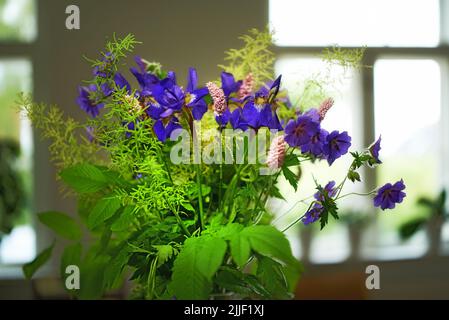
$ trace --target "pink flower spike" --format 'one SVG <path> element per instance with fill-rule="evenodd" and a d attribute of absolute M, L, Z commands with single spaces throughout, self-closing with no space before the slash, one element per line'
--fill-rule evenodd
<path fill-rule="evenodd" d="M 225 111 L 227 107 L 227 105 L 225 95 L 222 89 L 216 84 L 212 82 L 207 82 L 206 86 L 213 100 L 214 106 L 214 111 L 217 116 L 221 116 Z"/>
<path fill-rule="evenodd" d="M 326 98 L 321 104 L 319 108 L 318 113 L 320 117 L 320 121 L 322 121 L 325 117 L 326 113 L 330 110 L 334 103 L 334 100 L 331 98 Z"/>
<path fill-rule="evenodd" d="M 255 80 L 253 74 L 251 73 L 249 73 L 245 78 L 243 81 L 238 93 L 239 98 L 242 99 L 250 95 L 254 89 L 255 84 Z"/>
<path fill-rule="evenodd" d="M 267 164 L 270 169 L 279 169 L 283 165 L 285 157 L 286 149 L 286 144 L 284 140 L 284 136 L 283 135 L 275 137 L 272 141 L 267 158 Z"/>

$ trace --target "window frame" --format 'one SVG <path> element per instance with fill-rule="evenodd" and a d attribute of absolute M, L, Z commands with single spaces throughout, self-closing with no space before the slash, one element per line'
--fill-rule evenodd
<path fill-rule="evenodd" d="M 440 166 L 438 169 L 442 176 L 442 187 L 448 188 L 449 184 L 449 171 L 443 169 L 443 164 L 449 162 L 449 107 L 449 90 L 444 90 L 444 88 L 449 88 L 449 5 L 448 1 L 440 0 L 440 40 L 438 45 L 434 47 L 368 47 L 361 63 L 368 66 L 373 66 L 378 59 L 386 58 L 390 59 L 432 59 L 439 63 L 441 73 L 441 124 L 440 128 L 442 138 L 440 142 L 441 151 Z M 375 133 L 375 112 L 374 89 L 374 68 L 361 68 L 358 81 L 360 90 L 361 104 L 360 118 L 362 122 L 362 143 L 366 146 L 370 145 L 376 138 Z M 318 56 L 329 46 L 281 46 L 274 44 L 273 49 L 276 57 L 300 55 Z M 366 191 L 373 190 L 377 185 L 376 173 L 372 170 L 364 168 L 365 181 L 363 186 Z M 345 260 L 338 263 L 314 262 L 309 261 L 310 256 L 301 258 L 308 263 L 315 264 L 339 264 L 347 262 Z M 344 49 L 359 49 L 359 47 L 349 46 L 340 46 Z M 270 8 L 269 1 L 267 1 L 268 21 Z M 416 258 L 408 258 L 405 260 L 416 260 L 422 258 L 418 257 Z M 353 257 L 353 252 L 350 252 L 349 259 Z M 310 255 L 310 247 L 306 250 Z M 361 256 L 357 258 L 364 260 Z M 379 257 L 379 260 L 386 260 Z M 370 256 L 369 260 L 373 260 Z"/>
<path fill-rule="evenodd" d="M 40 27 L 40 17 L 38 8 L 40 3 L 36 0 L 32 0 L 35 12 L 35 22 L 36 32 L 34 37 L 28 41 L 26 40 L 0 40 L 0 60 L 17 59 L 21 59 L 29 61 L 31 68 L 30 90 L 33 95 L 36 90 L 36 75 L 35 71 L 36 61 L 38 57 L 38 43 Z M 14 279 L 23 278 L 22 268 L 22 264 L 12 264 L 2 263 L 0 259 L 0 280 L 7 279 Z M 33 152 L 31 156 L 30 171 L 31 169 L 31 188 L 29 205 L 31 212 L 34 212 L 35 202 L 35 196 L 33 190 L 35 190 L 35 166 L 34 133 L 31 138 L 33 142 Z M 41 247 L 34 215 L 32 218 L 31 226 L 34 230 L 36 236 L 34 244 L 37 253 Z"/>

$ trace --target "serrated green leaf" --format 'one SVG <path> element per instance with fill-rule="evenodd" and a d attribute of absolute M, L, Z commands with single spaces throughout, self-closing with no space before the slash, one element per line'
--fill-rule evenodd
<path fill-rule="evenodd" d="M 250 257 L 251 249 L 249 241 L 245 236 L 245 235 L 241 233 L 237 233 L 232 236 L 229 244 L 230 246 L 230 250 L 232 258 L 236 264 L 240 267 L 244 266 Z"/>
<path fill-rule="evenodd" d="M 78 240 L 82 237 L 82 232 L 79 226 L 75 220 L 63 213 L 52 211 L 48 212 L 44 212 L 37 215 L 40 222 L 48 227 L 60 236 L 69 240 Z"/>
<path fill-rule="evenodd" d="M 174 248 L 170 245 L 153 245 L 153 246 L 157 251 L 158 262 L 158 266 L 160 266 L 169 260 L 173 256 L 174 252 Z"/>
<path fill-rule="evenodd" d="M 88 217 L 87 224 L 90 229 L 94 229 L 101 224 L 106 220 L 114 215 L 116 211 L 120 208 L 121 204 L 120 199 L 116 196 L 112 195 L 108 195 L 101 199 L 94 207 L 90 213 Z"/>
<path fill-rule="evenodd" d="M 99 191 L 106 187 L 108 184 L 108 177 L 100 169 L 95 166 L 88 164 L 80 164 L 63 170 L 60 174 L 63 181 L 69 186 L 79 193 L 91 193 Z"/>
<path fill-rule="evenodd" d="M 297 155 L 290 153 L 291 154 L 287 154 L 284 160 L 283 166 L 287 167 L 299 165 L 300 163 L 300 162 Z"/>
<path fill-rule="evenodd" d="M 28 263 L 23 265 L 22 269 L 26 279 L 31 279 L 35 272 L 40 268 L 50 259 L 54 245 L 54 244 L 44 250 L 32 261 Z"/>
<path fill-rule="evenodd" d="M 349 180 L 353 182 L 358 181 L 360 182 L 361 180 L 360 174 L 358 172 L 351 170 L 349 171 L 347 176 Z"/>
<path fill-rule="evenodd" d="M 272 226 L 258 225 L 245 228 L 242 233 L 249 241 L 252 249 L 258 253 L 264 255 L 281 260 L 282 261 L 287 264 L 296 264 L 297 262 L 291 252 L 290 244 L 289 242 L 283 233 Z"/>
<path fill-rule="evenodd" d="M 267 257 L 262 256 L 258 258 L 257 272 L 257 276 L 261 281 L 264 286 L 270 293 L 272 299 L 287 299 L 292 298 L 289 292 L 288 284 L 285 275 L 283 271 L 284 267 L 279 263 Z"/>
<path fill-rule="evenodd" d="M 206 299 L 212 288 L 212 278 L 222 263 L 227 247 L 225 240 L 208 236 L 206 237 L 190 238 L 186 240 L 182 249 L 175 260 L 173 269 L 172 280 L 170 287 L 171 293 L 175 295 L 177 299 Z"/>
<path fill-rule="evenodd" d="M 237 223 L 233 223 L 231 224 L 230 224 L 220 228 L 216 235 L 217 237 L 222 238 L 226 240 L 230 240 L 233 236 L 237 234 L 243 229 L 243 225 Z"/>
<path fill-rule="evenodd" d="M 286 179 L 294 189 L 296 192 L 297 190 L 298 184 L 298 180 L 296 175 L 287 167 L 283 167 L 282 170 L 283 174 Z"/>

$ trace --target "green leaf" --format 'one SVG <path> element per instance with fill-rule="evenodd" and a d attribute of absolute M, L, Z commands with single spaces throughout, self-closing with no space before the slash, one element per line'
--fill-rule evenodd
<path fill-rule="evenodd" d="M 257 272 L 257 276 L 261 281 L 264 286 L 271 294 L 271 298 L 278 299 L 291 299 L 292 297 L 289 291 L 288 284 L 285 276 L 283 271 L 284 267 L 277 262 L 267 257 L 261 256 L 258 260 Z"/>
<path fill-rule="evenodd" d="M 94 229 L 106 220 L 114 215 L 116 211 L 120 208 L 121 204 L 120 199 L 116 196 L 112 195 L 108 195 L 101 199 L 94 207 L 88 217 L 87 225 L 90 229 Z"/>
<path fill-rule="evenodd" d="M 222 225 L 216 235 L 217 237 L 222 238 L 226 240 L 230 240 L 233 236 L 237 234 L 243 229 L 243 225 L 236 223 L 232 223 L 230 224 L 225 226 L 224 228 Z"/>
<path fill-rule="evenodd" d="M 227 248 L 226 241 L 222 239 L 208 236 L 206 237 L 190 238 L 186 240 L 182 249 L 175 260 L 173 269 L 172 280 L 170 287 L 170 291 L 179 299 L 206 299 L 212 289 L 212 278 L 222 263 Z"/>
<path fill-rule="evenodd" d="M 129 259 L 130 253 L 127 245 L 119 247 L 117 252 L 112 256 L 104 272 L 104 285 L 108 288 L 113 288 L 119 286 L 123 277 L 122 278 L 123 271 L 127 264 Z"/>
<path fill-rule="evenodd" d="M 65 183 L 76 191 L 80 193 L 91 193 L 99 191 L 107 186 L 109 181 L 107 176 L 98 168 L 92 165 L 88 164 L 80 164 L 63 170 L 60 174 L 61 178 Z"/>
<path fill-rule="evenodd" d="M 158 266 L 160 266 L 166 262 L 172 257 L 175 252 L 174 253 L 174 248 L 170 245 L 153 245 L 153 246 L 157 251 L 158 262 Z"/>
<path fill-rule="evenodd" d="M 250 257 L 251 249 L 249 241 L 245 235 L 241 233 L 240 233 L 233 235 L 230 241 L 230 249 L 231 255 L 235 263 L 240 267 L 244 266 Z"/>
<path fill-rule="evenodd" d="M 54 244 L 44 250 L 32 261 L 28 263 L 23 265 L 22 269 L 26 279 L 31 279 L 37 270 L 41 267 L 50 259 L 54 245 Z"/>
<path fill-rule="evenodd" d="M 213 281 L 220 287 L 239 294 L 244 298 L 254 298 L 254 295 L 259 298 L 269 298 L 271 297 L 270 293 L 261 283 L 258 278 L 253 275 L 242 273 L 244 272 L 227 267 L 222 267 Z"/>
<path fill-rule="evenodd" d="M 399 231 L 400 237 L 402 240 L 406 240 L 410 238 L 426 224 L 428 219 L 423 217 L 419 217 L 407 222 L 400 226 Z"/>
<path fill-rule="evenodd" d="M 274 185 L 273 185 L 271 189 L 269 190 L 269 194 L 272 198 L 273 197 L 286 201 L 285 197 L 282 195 L 278 187 Z"/>
<path fill-rule="evenodd" d="M 297 264 L 297 260 L 292 255 L 289 241 L 287 239 L 283 233 L 272 226 L 260 225 L 248 227 L 242 231 L 242 234 L 247 237 L 253 250 L 260 254 L 275 258 L 280 260 L 287 264 Z"/>
<path fill-rule="evenodd" d="M 297 190 L 298 184 L 298 180 L 296 175 L 287 167 L 283 167 L 282 170 L 283 174 L 286 179 L 294 189 L 296 192 Z"/>
<path fill-rule="evenodd" d="M 49 212 L 45 212 L 38 214 L 38 218 L 41 223 L 45 225 L 51 229 L 57 234 L 66 239 L 71 240 L 78 240 L 82 237 L 82 232 L 79 226 L 75 221 L 75 220 L 65 214 L 58 212 L 51 211 Z"/>
<path fill-rule="evenodd" d="M 117 232 L 119 231 L 123 231 L 129 228 L 129 227 L 134 219 L 134 213 L 135 207 L 133 206 L 126 206 L 121 213 L 118 219 L 114 221 L 112 225 L 111 226 L 111 231 Z"/>
<path fill-rule="evenodd" d="M 295 166 L 300 164 L 300 162 L 297 155 L 293 154 L 289 153 L 291 154 L 286 155 L 283 165 L 285 167 Z"/>
<path fill-rule="evenodd" d="M 357 172 L 353 170 L 350 170 L 347 175 L 348 179 L 354 183 L 355 181 L 359 181 L 360 183 L 361 179 L 360 174 Z"/>

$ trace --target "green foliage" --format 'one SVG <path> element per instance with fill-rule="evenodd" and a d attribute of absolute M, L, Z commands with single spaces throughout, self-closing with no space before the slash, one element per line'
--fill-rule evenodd
<path fill-rule="evenodd" d="M 21 216 L 25 203 L 25 192 L 20 173 L 16 168 L 16 164 L 20 151 L 19 146 L 14 140 L 5 140 L 0 141 L 0 241 L 3 234 L 9 234 Z"/>
<path fill-rule="evenodd" d="M 23 265 L 22 269 L 26 279 L 31 279 L 32 277 L 38 269 L 42 267 L 51 257 L 54 246 L 54 244 L 44 250 L 32 261 L 28 263 Z"/>
<path fill-rule="evenodd" d="M 117 211 L 120 208 L 121 204 L 120 198 L 113 194 L 110 194 L 105 196 L 100 200 L 97 203 L 93 208 L 89 216 L 88 215 L 87 225 L 90 229 L 94 229 L 104 222 L 109 218 L 113 216 Z"/>
<path fill-rule="evenodd" d="M 358 69 L 365 66 L 362 65 L 362 61 L 366 50 L 366 47 L 351 49 L 342 48 L 337 46 L 332 47 L 324 49 L 321 55 L 322 60 L 326 62 L 329 66 L 336 65 L 342 66 L 345 70 L 350 69 Z"/>
<path fill-rule="evenodd" d="M 39 221 L 51 229 L 56 233 L 62 237 L 71 240 L 78 240 L 82 237 L 82 232 L 78 224 L 70 217 L 65 214 L 58 212 L 45 212 L 38 214 Z"/>
<path fill-rule="evenodd" d="M 177 299 L 206 299 L 212 289 L 212 278 L 222 263 L 226 251 L 227 245 L 223 238 L 207 237 L 190 238 L 185 241 L 183 249 L 180 253 L 175 261 L 173 271 L 172 281 L 170 286 L 170 290 Z"/>
<path fill-rule="evenodd" d="M 282 168 L 282 172 L 284 176 L 286 179 L 295 190 L 296 191 L 297 191 L 298 185 L 298 178 L 287 166 L 283 166 Z"/>
<path fill-rule="evenodd" d="M 86 140 L 79 132 L 85 132 L 85 127 L 70 117 L 65 117 L 62 111 L 55 106 L 50 106 L 33 102 L 31 96 L 20 94 L 17 104 L 24 112 L 28 119 L 30 119 L 34 127 L 40 130 L 42 137 L 50 141 L 49 151 L 51 155 L 51 159 L 58 169 L 63 169 L 81 163 L 97 163 L 101 161 L 96 157 L 97 151 L 97 147 Z"/>
<path fill-rule="evenodd" d="M 402 240 L 406 240 L 410 238 L 417 232 L 423 228 L 432 219 L 445 219 L 448 217 L 448 213 L 446 209 L 446 200 L 447 194 L 444 188 L 435 199 L 433 199 L 426 197 L 421 197 L 417 200 L 417 204 L 424 207 L 428 209 L 426 216 L 422 217 L 416 217 L 402 224 L 399 228 L 399 234 Z"/>
<path fill-rule="evenodd" d="M 263 32 L 256 29 L 249 30 L 248 34 L 244 35 L 239 38 L 244 42 L 244 46 L 239 49 L 231 49 L 227 51 L 225 59 L 228 63 L 227 65 L 219 65 L 219 67 L 233 74 L 238 79 L 244 79 L 249 73 L 253 74 L 255 80 L 256 86 L 263 85 L 268 80 L 272 80 L 274 73 L 274 65 L 275 57 L 273 52 L 269 49 L 272 45 L 272 35 L 267 27 Z"/>
<path fill-rule="evenodd" d="M 109 182 L 107 177 L 101 170 L 94 166 L 86 163 L 82 163 L 68 168 L 61 171 L 60 175 L 63 181 L 77 192 L 80 193 L 90 193 L 99 191 L 107 186 Z"/>
<path fill-rule="evenodd" d="M 399 233 L 401 240 L 406 240 L 410 238 L 417 232 L 425 226 L 428 221 L 428 218 L 422 217 L 417 217 L 407 222 L 400 226 L 399 231 Z"/>
<path fill-rule="evenodd" d="M 143 299 L 205 299 L 214 294 L 238 293 L 241 298 L 260 299 L 290 299 L 302 267 L 292 254 L 290 245 L 284 233 L 269 225 L 273 217 L 267 208 L 269 197 L 284 198 L 276 184 L 281 173 L 296 191 L 301 177 L 301 162 L 317 160 L 306 154 L 288 153 L 281 169 L 272 176 L 260 174 L 262 168 L 266 169 L 266 164 L 237 163 L 230 165 L 174 165 L 170 160 L 170 152 L 174 142 L 160 143 L 153 130 L 154 122 L 146 113 L 147 102 L 133 91 L 117 88 L 113 76 L 121 69 L 123 60 L 138 43 L 131 34 L 121 39 L 113 37 L 97 60 L 90 60 L 93 67 L 99 67 L 105 74 L 86 82 L 99 87 L 105 83 L 115 90 L 108 96 L 91 97 L 104 104 L 100 116 L 80 123 L 64 115 L 58 108 L 35 103 L 28 97 L 22 96 L 19 104 L 33 123 L 51 143 L 50 150 L 62 182 L 78 196 L 78 220 L 88 227 L 86 243 L 80 244 L 82 232 L 75 220 L 61 213 L 49 212 L 40 215 L 40 220 L 57 234 L 69 240 L 64 249 L 61 260 L 61 274 L 68 264 L 78 264 L 82 274 L 80 291 L 69 292 L 76 298 L 85 299 L 99 298 L 106 292 L 121 285 L 125 274 L 129 274 L 136 287 L 134 296 Z M 259 31 L 254 29 L 241 38 L 244 43 L 242 48 L 229 50 L 226 54 L 226 65 L 220 67 L 242 80 L 251 72 L 258 87 L 273 78 L 274 55 L 270 50 L 272 36 L 267 30 Z M 326 89 L 318 76 L 306 82 L 301 99 L 295 106 L 303 110 L 328 98 Z M 339 61 L 344 67 L 354 66 L 361 56 L 336 50 L 325 53 L 329 62 Z M 320 221 L 323 228 L 327 224 L 329 214 L 338 220 L 336 199 L 326 196 L 322 204 L 324 208 Z M 362 154 L 353 153 L 354 159 L 347 178 L 354 181 L 361 180 L 356 170 L 370 161 L 366 151 Z M 23 270 L 29 278 L 51 255 L 51 247 Z M 145 70 L 161 79 L 168 75 L 159 63 L 142 60 Z M 282 120 L 294 117 L 298 110 L 279 103 L 276 107 Z M 216 127 L 216 121 L 210 111 L 201 122 L 206 127 Z M 187 115 L 180 116 L 184 128 L 191 128 L 192 122 L 188 108 L 183 108 Z M 245 142 L 242 152 L 247 156 L 249 147 Z M 86 136 L 87 127 L 92 137 L 91 142 Z M 259 130 L 258 135 L 270 133 Z M 210 144 L 209 137 L 201 137 Z M 114 59 L 107 60 L 109 52 Z M 210 95 L 205 100 L 212 103 Z"/>

